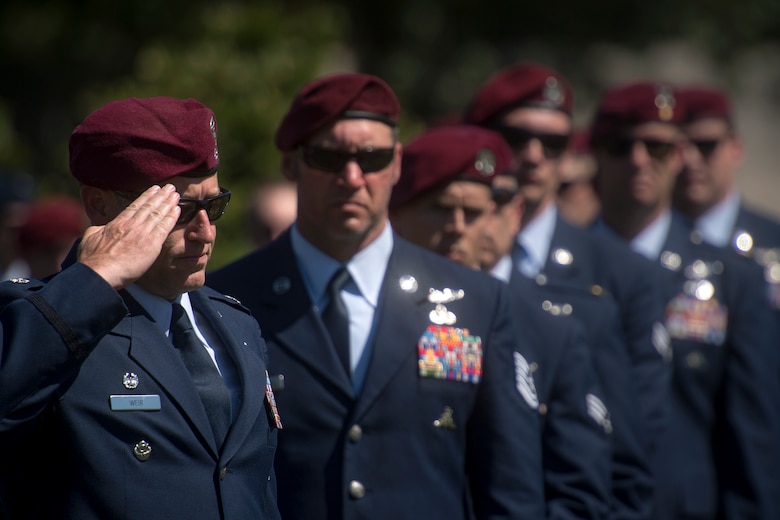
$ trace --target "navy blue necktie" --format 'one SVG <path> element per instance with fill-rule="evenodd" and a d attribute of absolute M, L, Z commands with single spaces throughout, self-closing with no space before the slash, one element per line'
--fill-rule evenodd
<path fill-rule="evenodd" d="M 218 447 L 223 443 L 231 422 L 231 399 L 230 394 L 224 381 L 212 359 L 197 336 L 185 311 L 180 304 L 174 303 L 172 307 L 172 316 L 170 330 L 172 341 L 189 371 L 203 403 L 212 427 Z"/>
<path fill-rule="evenodd" d="M 350 333 L 349 316 L 347 308 L 341 295 L 341 291 L 351 279 L 350 275 L 346 268 L 341 267 L 334 275 L 328 285 L 327 292 L 329 296 L 329 303 L 322 314 L 323 321 L 330 335 L 342 364 L 346 370 L 347 374 L 351 375 L 350 359 Z"/>

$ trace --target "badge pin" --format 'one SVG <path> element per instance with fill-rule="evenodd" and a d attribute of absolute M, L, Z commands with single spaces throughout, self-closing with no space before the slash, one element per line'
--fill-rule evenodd
<path fill-rule="evenodd" d="M 433 423 L 434 426 L 438 428 L 451 429 L 458 429 L 454 421 L 454 410 L 446 405 L 439 419 L 436 419 Z"/>
<path fill-rule="evenodd" d="M 663 267 L 669 270 L 673 271 L 677 271 L 681 268 L 682 260 L 680 254 L 669 251 L 664 251 L 660 257 L 660 261 Z"/>
<path fill-rule="evenodd" d="M 409 275 L 403 275 L 399 280 L 399 285 L 402 291 L 409 293 L 415 293 L 418 289 L 418 282 L 413 276 Z"/>
<path fill-rule="evenodd" d="M 573 255 L 570 251 L 560 248 L 553 251 L 552 258 L 554 262 L 560 265 L 565 266 L 571 265 L 574 259 Z"/>
<path fill-rule="evenodd" d="M 735 235 L 733 241 L 734 248 L 741 254 L 749 254 L 753 251 L 754 243 L 753 237 L 746 231 L 738 231 Z"/>
<path fill-rule="evenodd" d="M 146 461 L 150 457 L 152 450 L 151 445 L 145 440 L 141 440 L 134 445 L 133 452 L 136 458 L 141 461 Z"/>
<path fill-rule="evenodd" d="M 26 284 L 30 282 L 30 280 L 26 278 L 20 278 L 14 278 L 10 279 L 11 283 L 18 284 Z"/>
<path fill-rule="evenodd" d="M 432 288 L 429 290 L 428 301 L 437 304 L 444 304 L 459 300 L 465 296 L 465 292 L 461 289 L 454 291 L 447 287 L 440 291 Z"/>
<path fill-rule="evenodd" d="M 429 318 L 431 322 L 440 325 L 452 325 L 456 323 L 457 319 L 456 315 L 447 309 L 445 305 L 441 304 L 437 304 L 434 310 L 429 313 Z"/>
<path fill-rule="evenodd" d="M 126 372 L 123 376 L 123 385 L 126 389 L 131 390 L 136 389 L 139 383 L 139 379 L 136 373 L 130 372 Z"/>

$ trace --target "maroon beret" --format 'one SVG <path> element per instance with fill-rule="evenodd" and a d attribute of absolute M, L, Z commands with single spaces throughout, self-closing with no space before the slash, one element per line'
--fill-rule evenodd
<path fill-rule="evenodd" d="M 214 174 L 219 166 L 216 119 L 212 111 L 194 99 L 181 100 L 168 97 L 134 98 L 110 102 L 90 114 L 74 130 L 70 139 L 70 169 L 73 176 L 83 184 L 106 189 L 133 191 L 142 190 L 152 185 L 161 184 L 176 176 L 202 177 Z"/>
<path fill-rule="evenodd" d="M 309 83 L 300 90 L 276 132 L 275 143 L 279 150 L 287 152 L 295 149 L 318 131 L 339 119 L 350 118 L 373 119 L 384 123 L 392 127 L 396 127 L 400 114 L 400 103 L 391 88 L 381 79 L 373 75 L 354 73 L 345 73 L 327 76 Z"/>
<path fill-rule="evenodd" d="M 498 72 L 482 85 L 467 107 L 464 117 L 466 123 L 486 126 L 497 122 L 496 118 L 509 110 L 520 107 L 534 107 L 554 109 L 571 115 L 573 103 L 572 89 L 568 81 L 561 75 L 555 71 L 538 64 L 516 64 Z"/>
<path fill-rule="evenodd" d="M 611 88 L 604 93 L 598 106 L 591 129 L 591 144 L 596 143 L 605 137 L 619 133 L 632 126 L 650 122 L 660 122 L 680 125 L 684 111 L 681 101 L 677 98 L 677 91 L 667 84 L 648 82 L 637 82 Z"/>
<path fill-rule="evenodd" d="M 511 169 L 513 158 L 511 150 L 501 135 L 491 130 L 471 125 L 449 125 L 432 128 L 424 132 L 406 146 L 403 153 L 400 179 L 393 189 L 390 204 L 390 208 L 396 208 L 426 193 L 455 180 L 468 180 L 483 183 L 489 186 L 494 176 L 505 172 Z"/>
<path fill-rule="evenodd" d="M 688 123 L 705 118 L 716 118 L 725 120 L 730 123 L 732 122 L 732 111 L 730 102 L 728 96 L 722 91 L 708 87 L 688 87 L 677 90 L 677 99 L 681 102 L 684 107 L 684 112 L 682 118 L 684 123 Z"/>
<path fill-rule="evenodd" d="M 86 215 L 80 203 L 76 200 L 63 196 L 53 196 L 34 203 L 29 210 L 26 220 L 19 230 L 19 244 L 22 250 L 26 251 L 39 247 L 43 247 L 63 241 L 71 241 L 82 235 L 87 225 Z"/>

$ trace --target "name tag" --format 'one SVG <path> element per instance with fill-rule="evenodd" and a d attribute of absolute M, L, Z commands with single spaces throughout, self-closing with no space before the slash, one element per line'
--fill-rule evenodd
<path fill-rule="evenodd" d="M 111 410 L 116 411 L 130 411 L 134 410 L 147 411 L 157 411 L 161 410 L 161 401 L 159 395 L 110 395 L 110 402 Z"/>

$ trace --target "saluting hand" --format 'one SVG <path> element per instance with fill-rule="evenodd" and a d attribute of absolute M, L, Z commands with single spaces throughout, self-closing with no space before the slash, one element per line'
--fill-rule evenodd
<path fill-rule="evenodd" d="M 180 212 L 178 205 L 179 195 L 173 185 L 168 184 L 163 187 L 152 186 L 143 193 L 110 222 L 102 226 L 91 226 L 86 230 L 79 247 L 78 257 L 79 261 L 90 267 L 116 289 L 121 289 L 133 283 L 149 269 L 159 255 L 165 240 L 175 225 Z"/>

